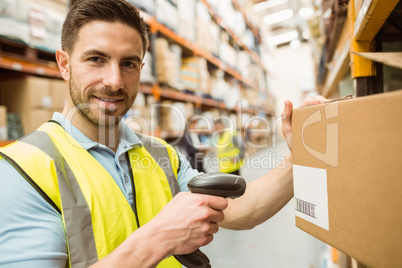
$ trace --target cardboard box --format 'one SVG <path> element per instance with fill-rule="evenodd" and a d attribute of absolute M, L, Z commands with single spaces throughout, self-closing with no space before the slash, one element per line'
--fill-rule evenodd
<path fill-rule="evenodd" d="M 47 109 L 32 109 L 27 115 L 22 118 L 22 122 L 24 129 L 24 133 L 26 134 L 34 131 L 40 126 L 44 123 L 51 119 L 53 114 L 53 110 Z"/>
<path fill-rule="evenodd" d="M 53 99 L 51 95 L 51 79 L 30 76 L 22 79 L 14 79 L 1 81 L 0 86 L 0 105 L 6 105 L 9 113 L 14 113 L 20 116 L 25 135 L 26 134 L 35 129 L 39 124 L 34 123 L 42 118 L 48 118 L 48 116 L 40 116 L 36 117 L 31 114 L 32 111 L 40 109 L 41 110 L 49 110 L 53 109 Z M 47 119 L 42 122 L 43 123 L 50 119 Z"/>
<path fill-rule="evenodd" d="M 357 14 L 359 12 L 363 2 L 363 0 L 355 0 L 354 3 L 355 13 Z"/>
<path fill-rule="evenodd" d="M 34 130 L 43 123 L 51 119 L 53 112 L 57 111 L 61 112 L 68 97 L 68 84 L 62 80 L 43 78 L 30 76 L 22 79 L 13 79 L 1 81 L 0 86 L 0 105 L 6 105 L 8 112 L 14 113 L 20 116 L 25 135 Z"/>
<path fill-rule="evenodd" d="M 365 53 L 352 51 L 352 54 L 355 54 L 363 57 L 367 59 L 397 68 L 402 69 L 402 52 L 367 52 Z"/>
<path fill-rule="evenodd" d="M 50 82 L 50 93 L 52 100 L 54 109 L 55 108 L 60 109 L 64 108 L 65 105 L 69 96 L 69 87 L 67 82 L 63 80 L 55 79 L 51 79 Z"/>
<path fill-rule="evenodd" d="M 6 106 L 0 106 L 0 141 L 3 140 L 7 140 L 7 110 Z"/>
<path fill-rule="evenodd" d="M 294 189 L 296 205 L 296 226 L 308 233 L 372 268 L 383 267 L 402 267 L 402 212 L 402 127 L 401 123 L 402 111 L 402 90 L 393 92 L 299 108 L 293 111 L 292 135 L 294 170 Z"/>
<path fill-rule="evenodd" d="M 53 106 L 52 99 L 50 93 L 50 79 L 36 77 L 30 76 L 32 77 L 21 78 L 23 79 L 13 79 L 1 81 L 0 86 L 0 90 L 1 102 L 0 104 L 5 105 L 8 107 L 9 112 L 17 113 L 23 109 L 34 108 L 50 108 Z"/>

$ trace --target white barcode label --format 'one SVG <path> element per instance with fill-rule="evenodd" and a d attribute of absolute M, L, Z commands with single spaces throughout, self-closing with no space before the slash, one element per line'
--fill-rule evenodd
<path fill-rule="evenodd" d="M 296 202 L 296 211 L 298 211 L 313 218 L 316 218 L 315 207 L 317 206 L 314 204 L 312 204 L 308 202 L 295 198 Z"/>
<path fill-rule="evenodd" d="M 293 165 L 294 186 L 295 208 L 295 215 L 308 221 L 324 229 L 329 230 L 328 204 L 327 181 L 327 174 L 325 169 L 314 168 L 305 166 Z"/>

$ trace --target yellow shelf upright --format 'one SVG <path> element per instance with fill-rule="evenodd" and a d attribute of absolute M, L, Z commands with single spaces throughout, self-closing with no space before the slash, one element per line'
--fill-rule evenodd
<path fill-rule="evenodd" d="M 383 25 L 396 6 L 400 0 L 364 0 L 361 6 L 356 15 L 355 24 L 355 29 L 354 31 L 356 41 L 372 41 Z"/>
<path fill-rule="evenodd" d="M 400 0 L 388 0 L 384 1 L 378 0 L 363 0 L 360 6 L 350 2 L 359 1 L 357 0 L 353 0 L 349 2 L 349 10 L 353 10 L 348 15 L 348 20 L 352 20 L 353 34 L 354 36 L 352 44 L 352 51 L 359 52 L 375 52 L 375 45 L 374 38 L 382 27 L 389 16 L 392 12 L 399 1 Z M 352 65 L 351 66 L 352 78 L 377 76 L 376 68 L 374 62 L 357 55 L 353 54 L 351 56 Z"/>

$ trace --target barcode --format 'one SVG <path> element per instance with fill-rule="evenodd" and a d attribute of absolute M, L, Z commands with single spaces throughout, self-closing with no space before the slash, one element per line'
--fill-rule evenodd
<path fill-rule="evenodd" d="M 311 217 L 316 218 L 315 211 L 316 213 L 315 209 L 316 205 L 310 203 L 296 198 L 296 210 Z"/>

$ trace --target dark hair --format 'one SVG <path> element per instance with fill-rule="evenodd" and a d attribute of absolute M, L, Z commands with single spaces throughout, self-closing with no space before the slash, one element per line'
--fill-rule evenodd
<path fill-rule="evenodd" d="M 214 125 L 221 124 L 225 126 L 225 125 L 222 119 L 217 119 L 215 120 L 214 121 Z"/>
<path fill-rule="evenodd" d="M 72 53 L 74 45 L 77 39 L 79 31 L 83 25 L 92 21 L 119 22 L 127 25 L 135 29 L 140 33 L 144 51 L 144 55 L 147 50 L 149 42 L 148 39 L 148 31 L 146 25 L 135 7 L 125 0 L 76 0 L 71 2 L 71 7 L 63 24 L 61 39 L 62 50 Z"/>

